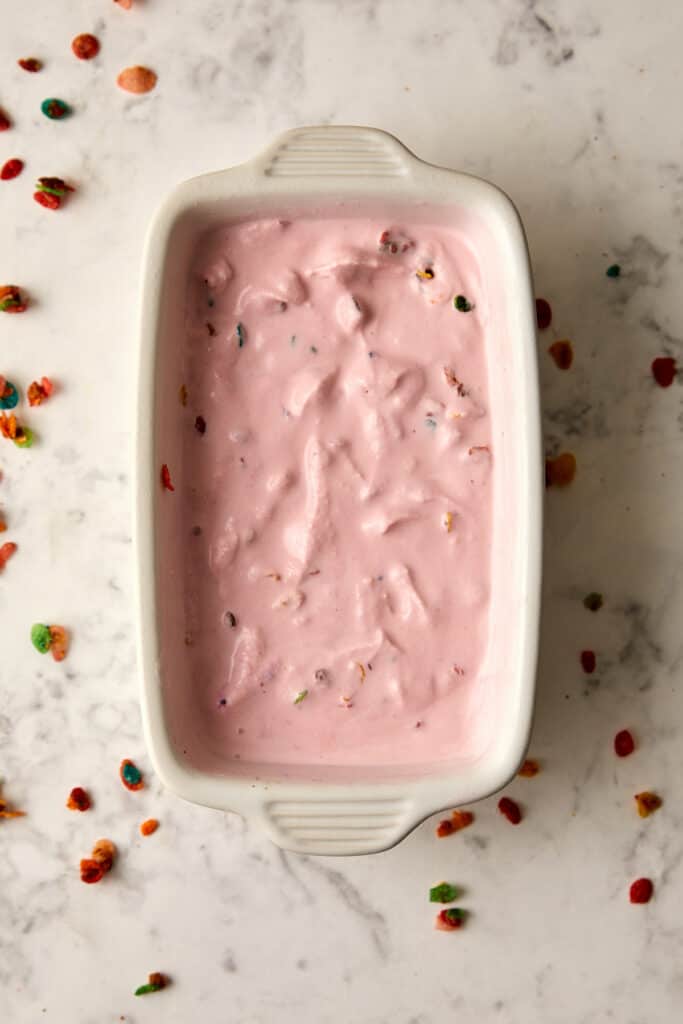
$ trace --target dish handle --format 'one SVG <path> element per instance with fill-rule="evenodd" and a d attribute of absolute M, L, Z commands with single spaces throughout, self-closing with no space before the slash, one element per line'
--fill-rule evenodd
<path fill-rule="evenodd" d="M 401 840 L 417 822 L 410 800 L 399 798 L 331 799 L 286 799 L 266 801 L 261 808 L 262 824 L 274 842 L 283 848 L 305 854 L 352 855 L 373 853 L 388 849 Z"/>
<path fill-rule="evenodd" d="M 330 177 L 353 178 L 407 178 L 418 159 L 394 136 L 382 130 L 363 126 L 330 125 L 292 129 L 280 136 L 256 161 L 265 176 L 272 178 Z"/>

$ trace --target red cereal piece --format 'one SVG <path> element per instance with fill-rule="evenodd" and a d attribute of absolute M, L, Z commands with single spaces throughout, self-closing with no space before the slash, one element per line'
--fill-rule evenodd
<path fill-rule="evenodd" d="M 88 858 L 80 860 L 80 877 L 83 882 L 87 884 L 94 884 L 99 882 L 104 876 L 105 870 L 99 862 L 92 858 Z"/>
<path fill-rule="evenodd" d="M 571 367 L 573 360 L 573 349 L 570 340 L 558 340 L 549 346 L 548 351 L 558 368 L 562 370 L 567 370 Z"/>
<path fill-rule="evenodd" d="M 441 911 L 437 916 L 435 922 L 435 929 L 445 931 L 454 931 L 462 928 L 465 922 L 466 912 L 459 908 L 449 908 Z"/>
<path fill-rule="evenodd" d="M 663 388 L 667 388 L 671 385 L 677 374 L 677 366 L 675 358 L 665 357 L 659 357 L 654 359 L 651 365 L 652 374 L 657 384 Z"/>
<path fill-rule="evenodd" d="M 583 671 L 587 674 L 591 674 L 595 671 L 596 665 L 596 654 L 591 650 L 584 650 L 580 652 L 580 660 Z"/>
<path fill-rule="evenodd" d="M 27 397 L 30 406 L 36 406 L 47 400 L 54 390 L 54 386 L 51 380 L 46 377 L 42 377 L 40 381 L 33 381 L 27 390 Z"/>
<path fill-rule="evenodd" d="M 76 810 L 80 812 L 84 812 L 91 808 L 91 801 L 87 792 L 81 787 L 74 787 L 71 791 L 65 806 L 71 810 Z"/>
<path fill-rule="evenodd" d="M 530 759 L 526 759 L 519 770 L 518 775 L 524 778 L 531 778 L 537 775 L 540 771 L 540 765 L 536 760 Z"/>
<path fill-rule="evenodd" d="M 171 492 L 175 490 L 175 489 L 171 481 L 170 472 L 168 467 L 165 463 L 161 467 L 161 483 L 163 488 Z"/>
<path fill-rule="evenodd" d="M 74 38 L 71 45 L 72 51 L 77 58 L 81 60 L 92 60 L 99 52 L 100 48 L 100 44 L 97 38 L 93 35 L 88 33 L 78 35 Z"/>
<path fill-rule="evenodd" d="M 635 748 L 635 744 L 634 739 L 629 730 L 622 730 L 615 735 L 614 744 L 615 753 L 620 757 L 626 757 L 632 754 Z"/>
<path fill-rule="evenodd" d="M 0 132 L 8 130 L 11 126 L 11 122 L 9 118 L 4 111 L 0 107 Z"/>
<path fill-rule="evenodd" d="M 537 323 L 539 330 L 544 330 L 548 328 L 552 321 L 552 310 L 550 304 L 544 298 L 537 298 L 535 303 L 536 307 L 536 313 Z"/>
<path fill-rule="evenodd" d="M 4 570 L 6 564 L 15 552 L 18 549 L 16 543 L 6 542 L 0 546 L 0 571 Z"/>
<path fill-rule="evenodd" d="M 14 285 L 5 285 L 0 287 L 0 312 L 11 313 L 21 313 L 25 311 L 28 304 L 26 298 L 22 295 L 19 287 Z"/>
<path fill-rule="evenodd" d="M 23 170 L 24 164 L 22 160 L 18 158 L 12 158 L 7 160 L 0 171 L 0 180 L 11 180 L 17 177 L 21 172 Z"/>
<path fill-rule="evenodd" d="M 148 836 L 154 833 L 158 828 L 159 824 L 158 820 L 154 819 L 146 819 L 140 826 L 140 831 L 143 836 Z"/>
<path fill-rule="evenodd" d="M 500 812 L 511 824 L 516 825 L 520 823 L 522 819 L 522 813 L 518 804 L 508 797 L 504 797 L 499 800 L 498 807 Z"/>
<path fill-rule="evenodd" d="M 556 486 L 562 488 L 571 484 L 575 477 L 576 473 L 576 457 L 570 452 L 564 452 L 553 458 L 546 458 L 545 463 L 545 479 L 546 487 Z"/>
<path fill-rule="evenodd" d="M 436 829 L 436 834 L 438 838 L 443 838 L 453 834 L 456 830 L 452 822 L 447 819 L 443 819 L 438 825 Z"/>
<path fill-rule="evenodd" d="M 17 61 L 18 65 L 24 70 L 31 73 L 39 72 L 42 69 L 43 65 L 41 61 L 35 58 L 22 58 Z"/>
<path fill-rule="evenodd" d="M 36 191 L 33 195 L 34 200 L 40 205 L 51 210 L 56 210 L 60 208 L 61 204 L 61 197 L 46 192 Z"/>
<path fill-rule="evenodd" d="M 652 881 L 647 878 L 639 878 L 630 885 L 629 896 L 631 904 L 644 904 L 649 902 L 653 894 L 654 887 Z"/>

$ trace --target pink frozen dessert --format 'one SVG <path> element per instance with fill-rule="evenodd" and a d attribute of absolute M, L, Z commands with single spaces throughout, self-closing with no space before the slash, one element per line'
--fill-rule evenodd
<path fill-rule="evenodd" d="M 373 766 L 431 764 L 476 754 L 482 668 L 489 642 L 492 509 L 492 454 L 487 375 L 487 298 L 476 255 L 456 225 L 323 216 L 292 221 L 259 219 L 226 226 L 204 237 L 195 254 L 189 294 L 183 372 L 187 398 L 181 457 L 174 467 L 175 502 L 179 502 L 185 552 L 182 583 L 186 629 L 186 680 L 196 727 L 185 729 L 180 741 L 189 761 L 206 764 L 209 749 L 241 764 Z"/>

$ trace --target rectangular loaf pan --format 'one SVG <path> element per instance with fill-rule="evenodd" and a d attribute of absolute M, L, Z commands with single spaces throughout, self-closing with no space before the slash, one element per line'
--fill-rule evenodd
<path fill-rule="evenodd" d="M 542 463 L 533 294 L 526 243 L 520 219 L 510 199 L 494 185 L 472 176 L 428 164 L 414 156 L 395 137 L 370 127 L 305 127 L 285 133 L 257 157 L 242 165 L 196 178 L 179 185 L 164 202 L 150 228 L 144 258 L 135 458 L 136 527 L 135 536 L 138 571 L 138 637 L 144 731 L 154 768 L 166 786 L 190 801 L 238 813 L 264 827 L 274 842 L 287 849 L 316 854 L 360 854 L 380 851 L 394 845 L 425 817 L 442 809 L 476 801 L 500 789 L 514 775 L 527 748 L 533 708 L 539 621 L 542 522 Z M 494 450 L 493 570 L 490 622 L 491 651 L 484 674 L 498 683 L 495 711 L 487 723 L 488 739 L 477 757 L 419 769 L 400 766 L 379 770 L 302 766 L 217 765 L 215 771 L 199 770 L 187 761 L 173 727 L 165 669 L 170 659 L 181 658 L 184 629 L 175 603 L 166 598 L 182 585 L 177 522 L 159 484 L 160 465 L 179 444 L 178 392 L 187 281 L 191 257 L 198 238 L 210 227 L 253 216 L 311 215 L 341 204 L 351 212 L 389 210 L 410 216 L 427 209 L 447 217 L 456 208 L 477 232 L 494 311 L 490 324 L 489 379 Z"/>

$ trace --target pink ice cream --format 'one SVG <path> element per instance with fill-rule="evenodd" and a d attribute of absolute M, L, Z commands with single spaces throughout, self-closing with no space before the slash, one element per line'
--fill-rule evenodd
<path fill-rule="evenodd" d="M 456 227 L 335 218 L 256 221 L 227 227 L 204 238 L 196 254 L 189 294 L 184 375 L 187 398 L 182 460 L 174 469 L 175 501 L 182 503 L 187 675 L 196 727 L 181 742 L 189 760 L 202 763 L 200 737 L 226 760 L 261 764 L 368 765 L 435 763 L 475 752 L 472 724 L 479 710 L 478 688 L 488 643 L 492 511 L 491 434 L 487 382 L 487 303 L 476 256 Z"/>

